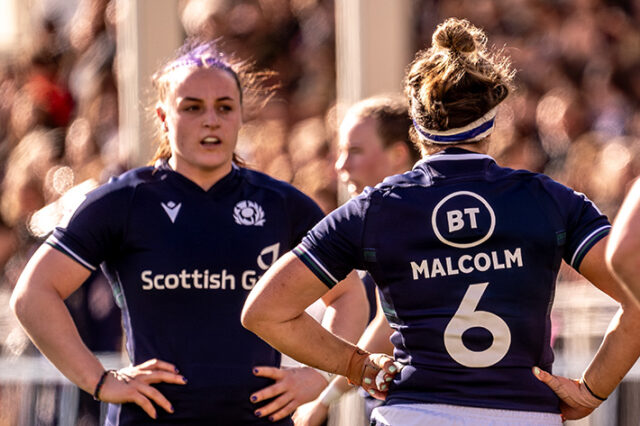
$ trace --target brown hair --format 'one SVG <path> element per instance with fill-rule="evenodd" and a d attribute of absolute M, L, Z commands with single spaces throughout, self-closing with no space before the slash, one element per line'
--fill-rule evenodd
<path fill-rule="evenodd" d="M 410 64 L 405 80 L 405 92 L 409 100 L 410 114 L 415 123 L 426 129 L 441 131 L 465 126 L 481 117 L 505 99 L 509 93 L 514 74 L 510 69 L 510 61 L 500 52 L 490 53 L 486 47 L 487 39 L 484 32 L 465 19 L 449 18 L 437 27 L 432 37 L 432 46 L 417 53 L 414 61 Z M 413 140 L 422 144 L 427 143 L 421 139 L 412 126 L 411 133 Z"/>
<path fill-rule="evenodd" d="M 416 162 L 420 157 L 420 153 L 417 147 L 411 140 L 409 133 L 412 123 L 409 115 L 407 103 L 403 97 L 391 95 L 378 95 L 360 101 L 350 107 L 347 114 L 359 118 L 371 118 L 375 120 L 377 130 L 385 148 L 396 142 L 401 141 L 406 145 L 409 151 L 412 162 Z"/>
<path fill-rule="evenodd" d="M 237 59 L 233 56 L 222 52 L 220 48 L 221 40 L 204 41 L 196 38 L 191 38 L 186 40 L 170 60 L 166 61 L 152 77 L 152 83 L 157 95 L 157 102 L 163 102 L 173 89 L 172 85 L 173 81 L 172 74 L 174 70 L 188 68 L 213 67 L 226 71 L 235 79 L 240 95 L 240 102 L 243 109 L 243 115 L 250 116 L 265 105 L 274 94 L 277 86 L 269 81 L 276 74 L 271 71 L 254 71 L 252 62 Z M 159 143 L 155 153 L 148 165 L 153 165 L 160 161 L 167 161 L 172 155 L 170 145 L 165 133 L 162 129 L 162 122 L 157 128 Z M 237 165 L 245 166 L 244 162 L 235 152 L 232 159 Z M 155 108 L 153 109 L 156 120 Z"/>

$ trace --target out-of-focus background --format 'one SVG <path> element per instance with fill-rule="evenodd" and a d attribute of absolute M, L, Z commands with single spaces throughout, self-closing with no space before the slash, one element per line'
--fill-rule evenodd
<path fill-rule="evenodd" d="M 51 229 L 75 206 L 85 192 L 127 168 L 147 163 L 154 150 L 150 75 L 189 34 L 224 39 L 226 49 L 278 73 L 279 91 L 267 106 L 249 118 L 240 136 L 239 151 L 250 166 L 297 185 L 329 212 L 345 200 L 345 192 L 333 171 L 336 126 L 345 108 L 361 98 L 383 92 L 401 91 L 404 70 L 418 48 L 428 46 L 435 26 L 448 16 L 464 17 L 486 30 L 491 43 L 509 53 L 517 70 L 517 90 L 501 108 L 492 141 L 492 154 L 502 165 L 543 172 L 587 195 L 613 220 L 630 182 L 640 171 L 640 0 L 48 0 L 0 0 L 0 425 L 95 425 L 100 417 L 100 406 L 60 376 L 29 342 L 8 310 L 8 298 L 27 259 Z M 557 372 L 578 375 L 596 348 L 616 305 L 565 266 L 561 273 L 553 314 Z M 122 364 L 120 319 L 107 283 L 98 274 L 67 300 L 69 307 L 88 346 L 108 365 Z M 640 376 L 637 365 L 613 396 L 589 419 L 570 423 L 578 425 L 638 425 L 640 418 Z M 332 423 L 350 425 L 348 420 L 336 421 Z"/>

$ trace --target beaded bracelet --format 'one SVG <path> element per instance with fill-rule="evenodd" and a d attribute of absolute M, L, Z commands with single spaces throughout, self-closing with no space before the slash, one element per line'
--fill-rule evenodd
<path fill-rule="evenodd" d="M 100 401 L 99 396 L 100 391 L 105 382 L 107 375 L 116 370 L 105 370 L 102 374 L 96 386 L 92 396 L 94 400 L 99 401 Z"/>
<path fill-rule="evenodd" d="M 607 400 L 606 396 L 605 398 L 603 398 L 595 394 L 591 389 L 586 382 L 586 381 L 583 375 L 582 380 L 582 382 L 587 390 L 593 397 L 601 401 L 605 401 Z"/>

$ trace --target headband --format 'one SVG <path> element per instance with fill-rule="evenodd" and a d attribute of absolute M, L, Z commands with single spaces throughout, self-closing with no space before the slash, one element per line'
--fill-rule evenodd
<path fill-rule="evenodd" d="M 451 129 L 443 131 L 430 130 L 423 127 L 413 119 L 413 123 L 414 127 L 422 139 L 434 144 L 455 144 L 465 142 L 474 142 L 483 139 L 491 134 L 494 126 L 497 109 L 493 108 L 480 118 L 470 123 L 463 127 Z"/>

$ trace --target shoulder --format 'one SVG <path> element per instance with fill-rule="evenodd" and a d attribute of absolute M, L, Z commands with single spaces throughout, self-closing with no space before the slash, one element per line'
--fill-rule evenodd
<path fill-rule="evenodd" d="M 133 196 L 138 188 L 143 185 L 160 181 L 166 178 L 166 171 L 158 170 L 151 167 L 142 167 L 129 170 L 119 175 L 109 178 L 108 182 L 104 184 L 87 194 L 87 201 L 97 201 L 103 199 L 120 202 Z"/>

